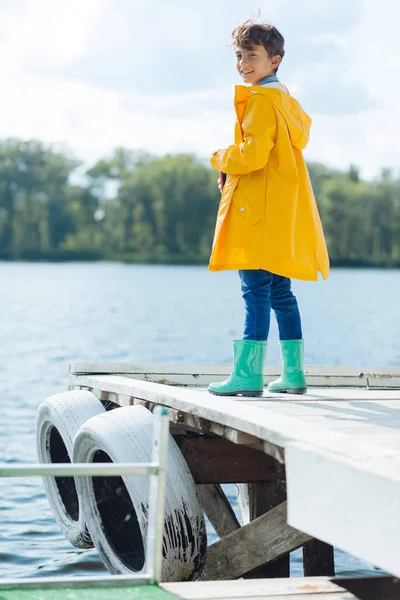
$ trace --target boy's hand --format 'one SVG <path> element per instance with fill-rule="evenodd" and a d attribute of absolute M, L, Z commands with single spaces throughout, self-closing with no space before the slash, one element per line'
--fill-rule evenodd
<path fill-rule="evenodd" d="M 225 185 L 226 178 L 226 174 L 222 172 L 220 172 L 220 176 L 217 181 L 218 182 L 218 186 L 221 193 L 222 193 L 224 185 Z"/>

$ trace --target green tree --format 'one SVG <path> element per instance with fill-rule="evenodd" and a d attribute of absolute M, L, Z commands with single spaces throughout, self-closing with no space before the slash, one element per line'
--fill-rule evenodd
<path fill-rule="evenodd" d="M 215 181 L 215 174 L 191 155 L 168 155 L 162 158 L 157 158 L 140 166 L 122 183 L 118 193 L 118 199 L 124 223 L 124 247 L 138 250 L 143 249 L 149 253 L 153 247 L 155 258 L 181 256 L 183 260 L 190 257 L 196 262 L 205 259 L 204 240 L 210 241 L 218 205 L 219 195 Z"/>
<path fill-rule="evenodd" d="M 216 183 L 216 172 L 192 155 L 183 154 L 154 157 L 146 152 L 117 148 L 110 156 L 98 161 L 82 175 L 75 172 L 80 163 L 69 155 L 37 141 L 7 139 L 0 142 L 0 259 L 35 259 L 96 258 L 165 263 L 208 263 L 220 196 Z M 400 266 L 400 179 L 386 168 L 375 181 L 363 181 L 357 167 L 353 165 L 344 172 L 311 162 L 308 167 L 326 235 L 332 265 Z"/>
<path fill-rule="evenodd" d="M 78 167 L 79 162 L 36 141 L 22 141 L 14 139 L 8 139 L 0 142 L 0 255 L 4 258 L 31 257 L 46 251 L 57 250 L 73 225 L 68 212 L 66 191 L 70 174 Z"/>

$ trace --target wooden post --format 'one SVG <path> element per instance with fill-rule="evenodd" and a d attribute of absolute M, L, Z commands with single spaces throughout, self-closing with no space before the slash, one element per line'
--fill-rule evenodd
<path fill-rule="evenodd" d="M 316 539 L 313 539 L 303 546 L 303 564 L 304 576 L 335 576 L 334 551 L 332 546 Z"/>
<path fill-rule="evenodd" d="M 203 509 L 214 528 L 216 532 L 221 538 L 239 529 L 240 525 L 233 510 L 220 485 L 197 485 L 196 487 L 199 499 Z"/>
<path fill-rule="evenodd" d="M 286 486 L 285 467 L 276 461 L 273 467 L 274 477 L 270 481 L 253 483 L 248 483 L 250 520 L 252 521 L 282 503 L 286 501 Z M 246 578 L 265 578 L 290 577 L 290 555 L 287 554 L 267 565 L 264 565 L 251 571 L 244 576 Z"/>

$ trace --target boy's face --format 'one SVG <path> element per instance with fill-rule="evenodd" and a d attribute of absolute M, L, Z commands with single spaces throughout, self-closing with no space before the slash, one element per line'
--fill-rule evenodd
<path fill-rule="evenodd" d="M 269 76 L 274 75 L 275 70 L 279 65 L 281 61 L 281 57 L 278 55 L 271 58 L 263 45 L 253 44 L 252 49 L 247 49 L 239 47 L 235 47 L 237 69 L 246 84 L 257 85 L 258 82 L 264 78 Z"/>

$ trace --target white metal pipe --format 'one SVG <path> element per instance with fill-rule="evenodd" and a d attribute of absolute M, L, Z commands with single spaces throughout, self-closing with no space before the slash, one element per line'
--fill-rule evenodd
<path fill-rule="evenodd" d="M 158 475 L 152 475 L 150 479 L 149 499 L 148 522 L 146 548 L 146 571 L 155 583 L 161 582 L 162 560 L 162 551 L 164 520 L 167 456 L 168 454 L 169 426 L 169 418 L 168 411 L 164 406 L 159 406 L 154 410 L 156 417 L 154 424 L 152 454 L 152 462 L 159 464 L 159 470 Z"/>
<path fill-rule="evenodd" d="M 88 464 L 84 463 L 80 464 L 62 463 L 10 465 L 6 464 L 0 464 L 0 477 L 23 477 L 46 476 L 108 476 L 131 475 L 157 475 L 159 468 L 157 464 L 153 463 L 117 463 L 113 464 L 107 463 L 92 463 Z"/>
<path fill-rule="evenodd" d="M 11 579 L 0 579 L 0 590 L 15 588 L 23 589 L 48 588 L 95 588 L 121 586 L 125 587 L 161 581 L 162 554 L 167 457 L 168 451 L 169 427 L 169 416 L 168 411 L 163 405 L 155 408 L 156 418 L 154 422 L 152 453 L 152 462 L 135 464 L 129 463 L 97 463 L 93 464 L 69 463 L 62 463 L 9 465 L 5 463 L 0 463 L 0 477 L 69 476 L 109 476 L 132 475 L 150 475 L 149 506 L 146 551 L 146 574 L 126 576 L 122 575 L 93 577 L 58 577 Z"/>

